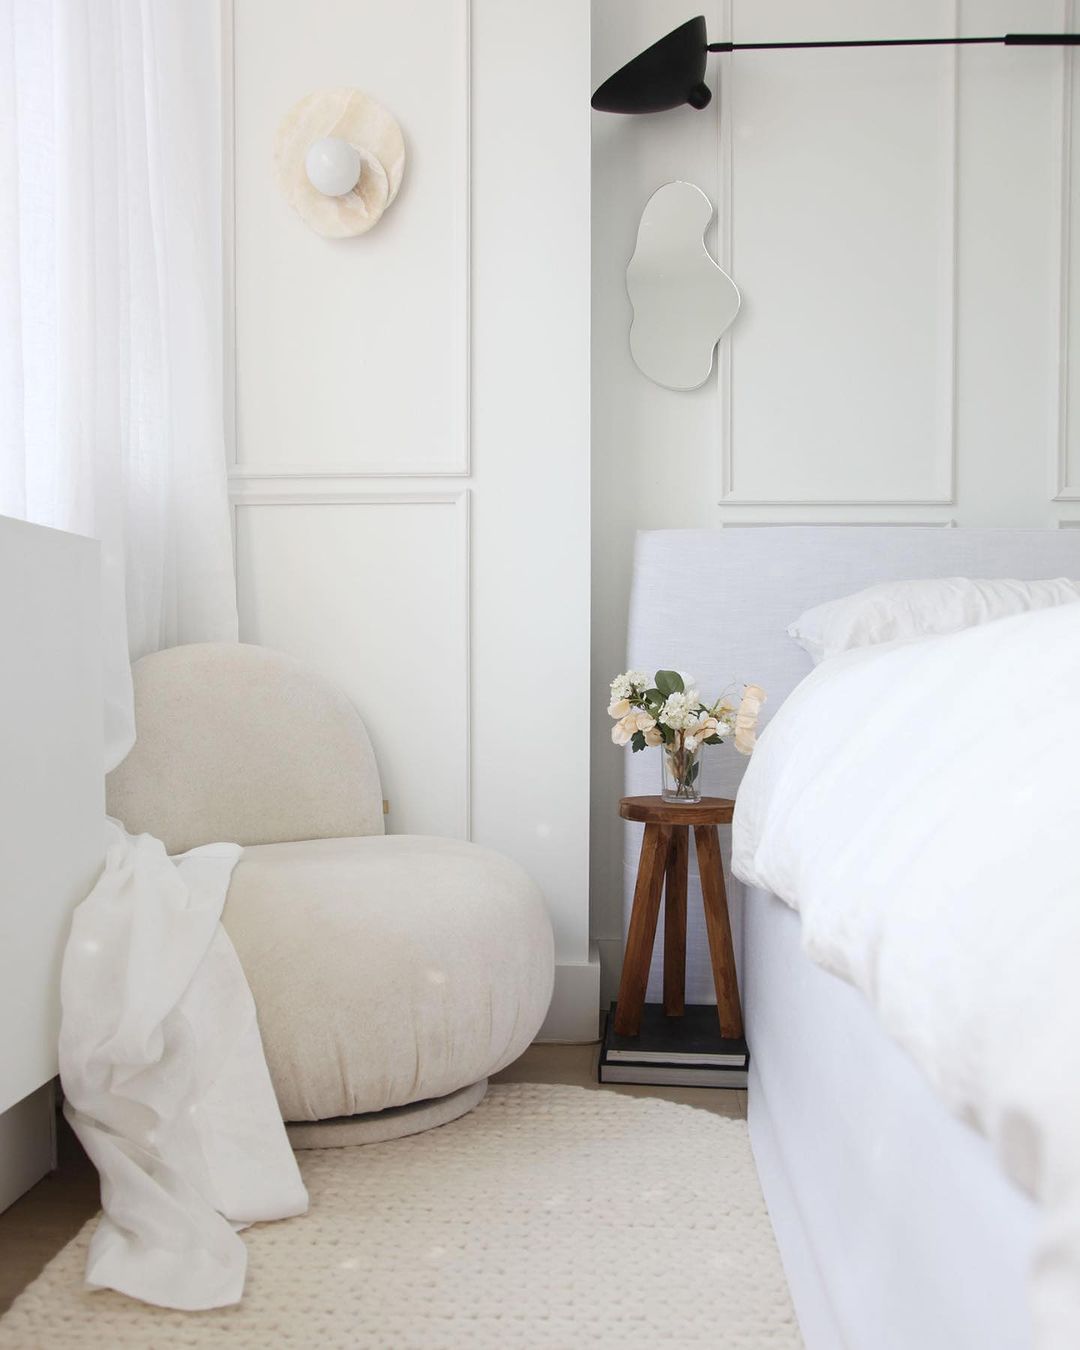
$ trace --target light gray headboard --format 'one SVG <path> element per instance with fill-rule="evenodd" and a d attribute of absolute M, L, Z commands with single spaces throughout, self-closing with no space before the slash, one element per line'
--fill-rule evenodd
<path fill-rule="evenodd" d="M 1080 581 L 1080 530 L 960 529 L 897 526 L 770 526 L 762 527 L 641 532 L 637 536 L 628 643 L 628 668 L 672 667 L 692 673 L 706 695 L 753 680 L 769 693 L 765 713 L 770 715 L 811 668 L 810 660 L 784 630 L 806 608 L 884 581 L 955 576 L 1036 579 L 1067 576 Z M 706 793 L 733 796 L 746 763 L 729 745 L 707 752 L 702 773 Z M 707 959 L 695 923 L 701 907 L 692 902 L 689 913 L 688 994 L 696 1002 L 711 1001 Z M 658 750 L 626 755 L 626 793 L 656 793 L 659 776 Z M 636 868 L 641 827 L 626 828 L 626 891 L 628 904 Z M 660 998 L 655 964 L 649 999 Z"/>

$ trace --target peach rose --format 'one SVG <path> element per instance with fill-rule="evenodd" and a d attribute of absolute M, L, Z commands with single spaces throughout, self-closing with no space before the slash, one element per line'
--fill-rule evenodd
<path fill-rule="evenodd" d="M 760 686 L 749 684 L 744 687 L 744 693 L 735 718 L 735 729 L 734 744 L 737 752 L 750 756 L 756 744 L 756 727 L 761 707 L 766 698 L 765 692 Z"/>
<path fill-rule="evenodd" d="M 645 733 L 655 728 L 656 724 L 656 720 L 649 714 L 643 711 L 639 711 L 626 720 L 633 725 L 633 730 Z"/>
<path fill-rule="evenodd" d="M 612 727 L 611 734 L 612 741 L 618 746 L 624 746 L 630 742 L 634 730 L 627 725 L 630 719 L 628 717 L 624 717 Z"/>

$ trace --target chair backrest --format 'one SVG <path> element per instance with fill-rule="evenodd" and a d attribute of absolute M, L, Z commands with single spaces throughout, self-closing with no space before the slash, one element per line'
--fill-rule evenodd
<path fill-rule="evenodd" d="M 147 656 L 133 666 L 137 742 L 125 761 L 107 777 L 107 808 L 131 833 L 153 833 L 173 855 L 204 843 L 226 841 L 247 845 L 383 833 L 381 786 L 373 750 L 361 718 L 344 694 L 285 654 L 245 643 L 210 643 L 180 646 Z"/>

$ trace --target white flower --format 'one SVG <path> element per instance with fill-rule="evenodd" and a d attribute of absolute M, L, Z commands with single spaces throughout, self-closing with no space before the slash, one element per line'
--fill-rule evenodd
<path fill-rule="evenodd" d="M 645 671 L 630 670 L 615 677 L 610 683 L 611 695 L 607 713 L 616 720 L 610 735 L 615 745 L 624 746 L 639 738 L 637 745 L 659 746 L 665 743 L 658 723 L 676 733 L 675 746 L 693 753 L 707 742 L 733 737 L 736 749 L 745 754 L 751 753 L 756 742 L 755 728 L 766 693 L 757 685 L 746 685 L 737 710 L 727 699 L 718 699 L 709 707 L 704 706 L 690 674 L 679 672 L 685 688 L 669 695 L 663 702 L 656 717 L 641 708 L 642 695 L 653 683 Z"/>
<path fill-rule="evenodd" d="M 676 692 L 669 695 L 659 713 L 658 720 L 673 730 L 683 730 L 696 723 L 697 714 L 696 710 L 700 700 L 696 691 L 691 690 L 684 692 Z"/>

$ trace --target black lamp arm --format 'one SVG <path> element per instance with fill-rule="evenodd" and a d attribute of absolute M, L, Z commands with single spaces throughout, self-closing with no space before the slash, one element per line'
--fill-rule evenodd
<path fill-rule="evenodd" d="M 1005 45 L 1045 46 L 1064 45 L 1069 46 L 1080 45 L 1080 34 L 1047 34 L 1013 33 L 1004 35 L 1003 41 Z"/>
<path fill-rule="evenodd" d="M 783 43 L 746 43 L 720 42 L 707 44 L 709 52 L 729 52 L 755 50 L 781 50 L 835 48 L 899 47 L 914 46 L 999 44 L 1029 46 L 1080 46 L 1080 34 L 1068 33 L 1014 33 L 991 37 L 974 37 L 825 41 L 807 41 Z"/>

